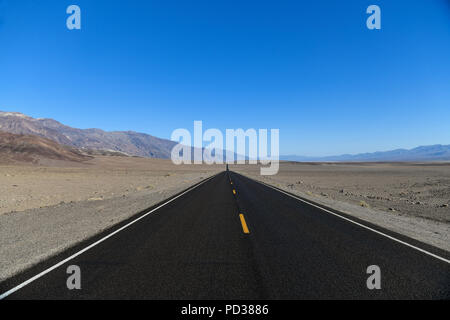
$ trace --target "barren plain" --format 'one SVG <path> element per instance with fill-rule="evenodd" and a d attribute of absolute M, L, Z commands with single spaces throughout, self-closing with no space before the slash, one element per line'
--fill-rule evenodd
<path fill-rule="evenodd" d="M 361 219 L 441 248 L 450 252 L 450 163 L 323 163 L 281 162 L 278 174 L 271 176 L 260 176 L 259 165 L 232 165 L 229 169 L 274 186 L 315 202 L 338 210 Z"/>
<path fill-rule="evenodd" d="M 49 160 L 45 165 L 16 164 L 0 166 L 0 281 L 34 264 L 100 232 L 137 213 L 173 195 L 214 174 L 224 170 L 224 166 L 194 165 L 175 165 L 169 160 L 129 157 L 98 156 L 90 160 L 82 162 Z"/>

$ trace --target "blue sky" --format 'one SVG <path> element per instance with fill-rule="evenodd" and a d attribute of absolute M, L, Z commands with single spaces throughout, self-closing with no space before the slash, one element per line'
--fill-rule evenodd
<path fill-rule="evenodd" d="M 450 145 L 450 3 L 444 0 L 384 1 L 210 1 L 86 1 L 82 0 L 34 1 L 0 0 L 0 110 L 17 111 L 36 117 L 49 117 L 78 128 L 97 127 L 106 130 L 135 130 L 168 139 L 175 128 L 193 128 L 193 120 L 203 120 L 204 128 L 280 128 L 281 154 L 324 155 L 366 152 L 439 143 Z M 66 8 L 71 4 L 79 5 L 82 12 L 82 30 L 69 31 L 66 27 Z M 382 30 L 366 29 L 366 9 L 372 3 L 381 7 Z"/>

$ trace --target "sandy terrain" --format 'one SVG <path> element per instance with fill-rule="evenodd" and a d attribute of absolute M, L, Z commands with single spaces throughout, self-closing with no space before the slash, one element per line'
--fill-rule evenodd
<path fill-rule="evenodd" d="M 278 187 L 290 192 L 392 230 L 441 248 L 450 252 L 450 163 L 433 164 L 380 163 L 301 163 L 285 162 L 280 164 L 280 170 L 278 174 L 273 176 L 261 176 L 257 165 L 233 165 L 229 169 L 250 177 Z"/>
<path fill-rule="evenodd" d="M 144 190 L 151 192 L 157 192 L 169 186 L 181 183 L 191 183 L 195 180 L 212 172 L 216 172 L 220 168 L 207 166 L 175 166 L 168 160 L 128 157 L 98 157 L 85 163 L 63 162 L 59 163 L 55 162 L 50 166 L 0 166 L 0 214 L 11 212 L 56 205 L 62 203 L 78 202 L 85 200 L 93 201 L 118 197 Z"/>
<path fill-rule="evenodd" d="M 51 166 L 0 166 L 0 281 L 109 227 L 159 202 L 224 169 L 224 166 L 175 166 L 168 160 L 120 157 L 98 157 L 85 163 L 63 162 L 53 162 Z"/>

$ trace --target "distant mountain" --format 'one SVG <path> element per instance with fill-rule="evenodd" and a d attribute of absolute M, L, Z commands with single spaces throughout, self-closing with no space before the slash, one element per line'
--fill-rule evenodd
<path fill-rule="evenodd" d="M 58 160 L 79 162 L 88 160 L 93 157 L 83 154 L 77 149 L 67 146 L 63 146 L 51 140 L 33 135 L 21 135 L 4 132 L 0 132 L 0 163 L 13 163 L 18 162 L 39 163 L 46 160 Z"/>
<path fill-rule="evenodd" d="M 291 155 L 280 156 L 281 160 L 304 162 L 346 162 L 344 161 L 353 162 L 372 162 L 395 161 L 450 161 L 450 145 L 444 145 L 436 144 L 438 145 L 421 146 L 411 149 L 398 149 L 390 151 L 355 154 L 356 155 L 347 154 L 335 156 L 319 157 L 310 157 Z"/>
<path fill-rule="evenodd" d="M 0 131 L 19 134 L 35 135 L 52 140 L 60 144 L 88 150 L 94 154 L 96 149 L 102 152 L 120 153 L 129 155 L 159 158 L 170 158 L 170 154 L 173 147 L 176 143 L 172 141 L 155 137 L 147 134 L 130 131 L 118 131 L 108 132 L 98 129 L 80 129 L 74 128 L 64 125 L 57 121 L 52 119 L 36 119 L 17 112 L 0 112 Z"/>
<path fill-rule="evenodd" d="M 16 134 L 35 135 L 54 141 L 59 144 L 73 147 L 81 150 L 83 154 L 100 155 L 124 155 L 160 158 L 170 158 L 171 151 L 176 142 L 133 131 L 116 131 L 108 132 L 98 129 L 79 129 L 70 127 L 52 119 L 36 119 L 17 112 L 0 112 L 0 131 Z M 404 149 L 398 149 L 390 151 L 357 154 L 353 155 L 349 154 L 323 157 L 309 157 L 293 155 L 280 156 L 281 160 L 305 162 L 318 161 L 328 162 L 359 161 L 371 161 L 375 162 L 390 161 L 443 161 L 450 160 L 450 145 L 434 145 L 430 146 L 423 146 L 408 150 Z M 225 150 L 221 153 L 222 157 L 229 152 Z M 191 148 L 192 156 L 195 150 Z M 237 155 L 229 153 L 234 157 Z"/>

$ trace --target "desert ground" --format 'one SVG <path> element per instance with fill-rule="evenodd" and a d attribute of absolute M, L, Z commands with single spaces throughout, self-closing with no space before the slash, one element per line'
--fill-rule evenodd
<path fill-rule="evenodd" d="M 40 165 L 18 164 L 0 166 L 0 281 L 107 228 L 173 195 L 214 174 L 224 170 L 226 166 L 192 165 L 175 165 L 169 160 L 131 157 L 98 156 L 90 160 L 82 162 L 60 161 L 47 161 Z"/>
<path fill-rule="evenodd" d="M 60 204 L 77 202 L 85 200 L 96 201 L 126 196 L 138 192 L 156 193 L 171 187 L 179 185 L 188 185 L 219 170 L 224 170 L 224 166 L 195 166 L 191 165 L 179 166 L 173 165 L 170 160 L 129 157 L 100 156 L 86 162 L 54 161 L 43 166 L 20 165 L 0 166 L 0 214 L 23 211 L 28 209 L 48 207 Z"/>
<path fill-rule="evenodd" d="M 271 176 L 260 176 L 259 165 L 232 165 L 229 169 L 274 186 L 312 201 L 319 203 L 364 220 L 441 248 L 450 252 L 450 163 L 313 163 L 281 162 L 278 174 Z"/>

